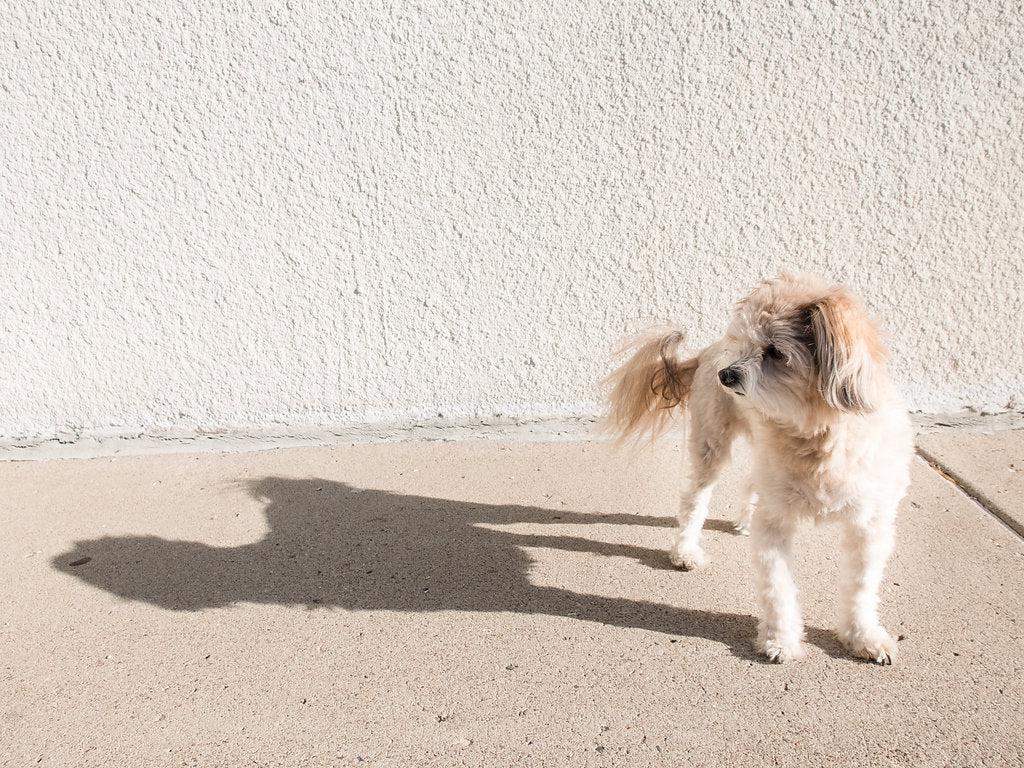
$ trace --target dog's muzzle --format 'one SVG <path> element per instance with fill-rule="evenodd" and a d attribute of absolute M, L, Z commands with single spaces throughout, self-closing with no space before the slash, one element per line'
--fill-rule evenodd
<path fill-rule="evenodd" d="M 720 383 L 725 387 L 741 395 L 744 393 L 740 389 L 742 381 L 741 371 L 734 367 L 730 367 L 719 370 L 718 375 Z"/>

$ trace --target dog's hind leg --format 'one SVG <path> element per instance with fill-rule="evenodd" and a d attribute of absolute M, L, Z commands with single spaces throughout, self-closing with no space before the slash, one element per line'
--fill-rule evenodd
<path fill-rule="evenodd" d="M 842 547 L 839 599 L 839 638 L 854 656 L 870 659 L 880 664 L 890 664 L 896 655 L 896 643 L 879 622 L 877 613 L 880 587 L 886 562 L 893 548 L 895 511 L 866 522 L 854 519 L 845 523 Z"/>
<path fill-rule="evenodd" d="M 700 544 L 701 533 L 707 516 L 712 492 L 723 465 L 730 454 L 732 435 L 728 432 L 711 432 L 699 425 L 697 416 L 694 421 L 687 447 L 686 480 L 681 496 L 678 516 L 679 526 L 670 549 L 670 558 L 674 565 L 686 570 L 699 568 L 706 564 L 707 558 Z"/>
<path fill-rule="evenodd" d="M 740 514 L 734 522 L 734 528 L 736 532 L 742 535 L 749 535 L 752 523 L 753 516 L 756 510 L 758 496 L 754 486 L 752 477 L 748 477 L 744 485 L 744 505 Z"/>

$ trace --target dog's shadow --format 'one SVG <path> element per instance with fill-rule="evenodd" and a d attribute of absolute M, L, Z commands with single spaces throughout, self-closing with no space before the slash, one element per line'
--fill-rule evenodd
<path fill-rule="evenodd" d="M 52 559 L 56 569 L 128 600 L 144 601 L 170 610 L 193 611 L 242 602 L 334 607 L 351 610 L 510 612 L 568 617 L 620 627 L 639 628 L 674 635 L 698 637 L 722 643 L 743 659 L 758 659 L 751 646 L 757 623 L 753 616 L 692 609 L 653 602 L 579 593 L 529 582 L 532 560 L 524 548 L 538 547 L 631 558 L 650 568 L 671 569 L 663 551 L 630 545 L 607 543 L 576 536 L 510 532 L 499 527 L 517 524 L 571 526 L 596 524 L 670 526 L 669 519 L 626 515 L 597 515 L 522 506 L 480 504 L 354 488 L 341 482 L 268 477 L 250 484 L 249 493 L 265 503 L 269 532 L 260 542 L 234 547 L 216 547 L 197 542 L 168 540 L 151 536 L 106 537 L 77 543 L 73 549 Z"/>

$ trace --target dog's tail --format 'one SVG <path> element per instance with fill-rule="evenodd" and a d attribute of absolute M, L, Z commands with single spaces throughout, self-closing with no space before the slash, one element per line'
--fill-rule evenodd
<path fill-rule="evenodd" d="M 669 425 L 675 411 L 686 407 L 698 364 L 697 358 L 685 358 L 682 353 L 684 334 L 679 328 L 662 327 L 649 330 L 626 342 L 620 351 L 620 356 L 628 354 L 629 358 L 602 381 L 602 387 L 609 388 L 606 411 L 599 424 L 599 429 L 616 436 L 620 442 L 639 438 L 647 432 L 655 440 Z"/>

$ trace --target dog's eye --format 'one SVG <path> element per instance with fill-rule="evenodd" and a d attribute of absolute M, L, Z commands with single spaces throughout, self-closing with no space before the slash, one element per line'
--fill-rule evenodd
<path fill-rule="evenodd" d="M 764 350 L 764 356 L 777 361 L 781 361 L 785 359 L 784 354 L 774 345 L 768 345 Z"/>

